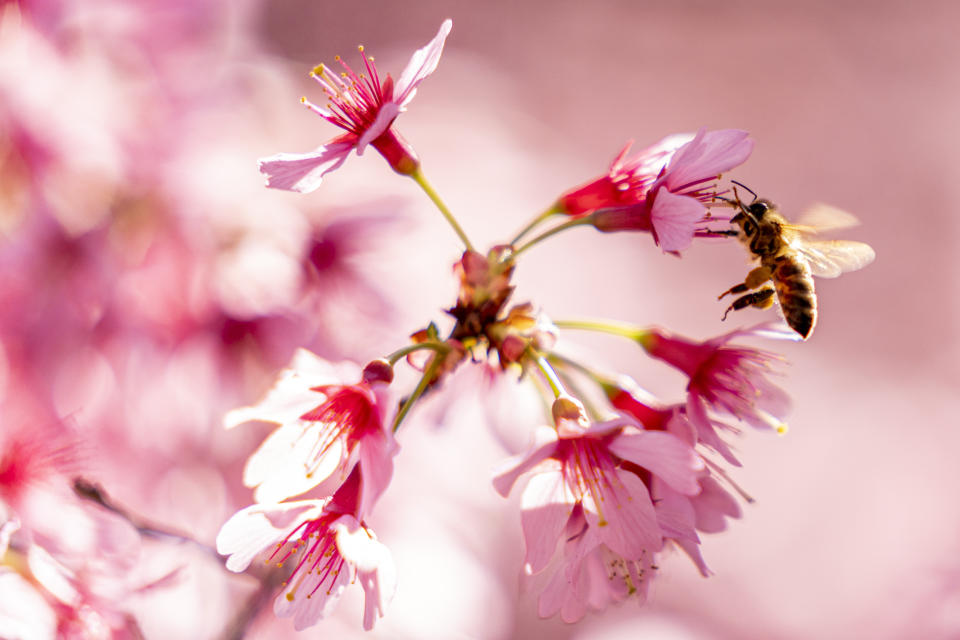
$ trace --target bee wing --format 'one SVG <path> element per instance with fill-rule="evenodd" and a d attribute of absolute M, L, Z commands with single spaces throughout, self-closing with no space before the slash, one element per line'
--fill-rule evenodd
<path fill-rule="evenodd" d="M 850 213 L 826 204 L 817 203 L 804 211 L 792 226 L 800 229 L 806 233 L 816 233 L 822 231 L 830 231 L 844 229 L 859 225 L 859 220 Z"/>
<path fill-rule="evenodd" d="M 843 273 L 860 269 L 871 263 L 875 258 L 875 252 L 871 246 L 861 242 L 840 240 L 824 241 L 813 241 L 807 240 L 790 243 L 807 262 L 813 275 L 828 278 L 835 278 Z"/>

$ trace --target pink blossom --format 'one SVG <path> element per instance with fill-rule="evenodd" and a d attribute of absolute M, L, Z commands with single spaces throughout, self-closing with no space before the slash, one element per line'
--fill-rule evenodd
<path fill-rule="evenodd" d="M 677 491 L 657 477 L 652 478 L 651 491 L 660 524 L 666 536 L 686 552 L 704 576 L 709 576 L 710 572 L 701 554 L 697 532 L 716 533 L 726 529 L 726 518 L 739 518 L 741 514 L 739 505 L 733 496 L 718 482 L 710 468 L 704 467 L 698 474 L 699 492 L 693 495 L 686 495 Z M 649 430 L 663 430 L 674 435 L 692 447 L 698 444 L 697 430 L 688 420 L 684 405 L 664 407 L 658 404 L 628 378 L 624 377 L 616 384 L 606 385 L 605 391 L 613 406 L 639 421 Z"/>
<path fill-rule="evenodd" d="M 538 435 L 538 445 L 527 454 L 511 460 L 493 482 L 497 491 L 506 496 L 520 475 L 531 474 L 522 498 L 522 524 L 526 545 L 525 570 L 528 576 L 542 572 L 552 563 L 560 539 L 566 540 L 560 561 L 552 564 L 553 579 L 540 598 L 540 615 L 551 615 L 559 610 L 565 622 L 581 618 L 587 607 L 602 609 L 607 602 L 646 592 L 642 583 L 654 555 L 662 547 L 663 533 L 645 480 L 655 475 L 684 495 L 698 492 L 696 475 L 703 465 L 690 446 L 668 433 L 645 431 L 631 419 L 622 418 L 584 428 L 572 420 L 560 419 L 558 431 L 544 428 Z"/>
<path fill-rule="evenodd" d="M 607 206 L 599 206 L 593 225 L 598 229 L 606 232 L 626 230 L 649 231 L 663 251 L 681 251 L 689 246 L 695 234 L 697 224 L 703 221 L 707 212 L 706 206 L 716 195 L 716 179 L 723 173 L 743 163 L 752 152 L 753 142 L 745 131 L 729 129 L 708 132 L 702 128 L 691 140 L 670 153 L 671 142 L 662 141 L 657 147 L 653 161 L 641 166 L 648 170 L 653 168 L 659 171 L 655 176 L 645 175 L 631 176 L 630 180 L 621 182 L 630 196 L 609 200 Z"/>
<path fill-rule="evenodd" d="M 629 157 L 627 155 L 633 143 L 629 142 L 611 164 L 608 173 L 562 195 L 557 202 L 557 207 L 562 213 L 575 217 L 580 217 L 597 210 L 615 208 L 633 205 L 644 200 L 651 184 L 656 180 L 674 153 L 694 137 L 690 134 L 674 134 L 663 139 L 657 143 Z"/>
<path fill-rule="evenodd" d="M 785 332 L 774 332 L 759 327 L 735 331 L 704 342 L 697 342 L 656 329 L 648 331 L 638 341 L 650 355 L 667 363 L 689 376 L 686 416 L 696 429 L 699 442 L 723 455 L 731 464 L 739 464 L 727 445 L 718 435 L 717 428 L 735 431 L 735 428 L 718 420 L 714 414 L 727 415 L 746 422 L 755 428 L 785 430 L 783 419 L 790 406 L 789 396 L 766 377 L 774 371 L 773 364 L 783 360 L 778 354 L 750 347 L 729 345 L 730 341 L 740 336 L 762 336 L 793 339 Z"/>
<path fill-rule="evenodd" d="M 361 156 L 367 145 L 371 145 L 381 153 L 395 171 L 402 174 L 411 174 L 419 167 L 419 160 L 411 147 L 392 127 L 393 122 L 412 100 L 420 83 L 435 71 L 447 36 L 452 28 L 452 20 L 446 19 L 433 40 L 415 53 L 396 83 L 388 73 L 382 80 L 371 56 L 363 56 L 367 74 L 358 74 L 338 57 L 345 71 L 339 76 L 320 64 L 311 75 L 321 86 L 328 100 L 327 107 L 322 107 L 302 99 L 305 105 L 324 119 L 348 132 L 308 153 L 282 153 L 259 160 L 260 172 L 267 176 L 267 186 L 306 193 L 315 190 L 320 184 L 324 175 L 342 166 L 353 149 Z"/>
<path fill-rule="evenodd" d="M 76 471 L 79 467 L 79 450 L 77 440 L 55 426 L 33 425 L 29 428 L 6 425 L 0 439 L 0 505 L 5 505 L 15 512 L 24 511 L 32 493 L 37 490 L 50 489 L 63 482 L 65 474 Z"/>
<path fill-rule="evenodd" d="M 541 576 L 547 580 L 538 602 L 538 615 L 545 618 L 559 613 L 562 620 L 568 623 L 578 622 L 588 611 L 603 611 L 607 606 L 632 598 L 640 605 L 645 602 L 650 583 L 656 573 L 655 555 L 645 550 L 636 558 L 625 558 L 597 539 L 597 530 L 587 525 L 581 508 L 577 506 L 572 512 L 564 530 L 563 545 L 559 560 Z"/>
<path fill-rule="evenodd" d="M 330 499 L 252 505 L 235 514 L 223 526 L 216 540 L 218 553 L 229 556 L 226 565 L 229 570 L 239 572 L 245 571 L 254 558 L 267 550 L 273 549 L 265 561 L 281 567 L 292 565 L 292 570 L 274 604 L 274 612 L 280 617 L 293 617 L 295 630 L 302 630 L 329 616 L 348 585 L 358 580 L 365 592 L 364 629 L 372 629 L 376 616 L 383 616 L 385 606 L 395 591 L 396 571 L 390 552 L 363 522 L 358 502 L 361 474 L 354 472 L 349 481 Z"/>
<path fill-rule="evenodd" d="M 361 512 L 367 512 L 389 483 L 393 468 L 392 458 L 399 451 L 393 435 L 383 419 L 384 384 L 361 382 L 346 385 L 343 380 L 360 378 L 359 368 L 349 363 L 334 365 L 301 348 L 265 398 L 257 405 L 228 412 L 225 421 L 228 428 L 252 420 L 272 422 L 280 425 L 248 460 L 244 473 L 244 484 L 256 488 L 254 495 L 256 502 L 277 502 L 317 487 L 318 495 L 329 496 L 336 492 L 357 465 L 362 473 Z"/>

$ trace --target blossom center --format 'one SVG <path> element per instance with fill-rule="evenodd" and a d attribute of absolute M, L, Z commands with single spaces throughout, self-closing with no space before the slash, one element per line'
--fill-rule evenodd
<path fill-rule="evenodd" d="M 326 110 L 319 114 L 333 124 L 354 134 L 360 136 L 375 120 L 383 104 L 393 99 L 393 81 L 389 74 L 381 81 L 372 57 L 366 55 L 362 46 L 357 47 L 362 56 L 367 73 L 357 74 L 339 55 L 334 59 L 345 69 L 338 74 L 330 71 L 323 63 L 314 68 L 311 75 L 321 86 L 327 97 Z"/>
<path fill-rule="evenodd" d="M 613 494 L 613 486 L 611 479 L 615 474 L 612 457 L 601 450 L 597 443 L 583 438 L 560 440 L 559 447 L 561 456 L 567 461 L 564 465 L 565 480 L 578 502 L 582 502 L 585 496 L 590 496 L 599 519 L 598 526 L 606 526 L 608 522 L 604 515 L 606 497 Z"/>
<path fill-rule="evenodd" d="M 307 577 L 313 574 L 317 576 L 316 585 L 305 595 L 308 599 L 324 586 L 329 596 L 345 563 L 335 543 L 335 533 L 329 526 L 336 516 L 330 515 L 316 520 L 305 521 L 288 534 L 267 559 L 267 563 L 275 561 L 277 567 L 283 567 L 292 557 L 296 563 L 288 579 L 282 585 L 294 584 L 285 597 L 291 601 L 295 599 L 296 593 Z"/>
<path fill-rule="evenodd" d="M 310 449 L 305 466 L 309 478 L 320 465 L 321 461 L 335 442 L 342 439 L 344 446 L 344 456 L 349 455 L 358 440 L 369 432 L 377 430 L 379 421 L 377 413 L 368 396 L 363 390 L 352 387 L 316 387 L 311 390 L 328 395 L 326 401 L 316 408 L 302 415 L 300 419 L 313 424 L 306 428 L 301 437 L 314 437 L 315 441 Z"/>

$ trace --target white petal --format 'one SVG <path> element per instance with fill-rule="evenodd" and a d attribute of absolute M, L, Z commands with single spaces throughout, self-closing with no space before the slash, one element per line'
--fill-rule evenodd
<path fill-rule="evenodd" d="M 323 403 L 325 396 L 319 392 L 311 390 L 316 387 L 354 382 L 360 379 L 361 372 L 359 366 L 354 363 L 347 361 L 332 363 L 305 349 L 298 349 L 289 366 L 281 372 L 276 383 L 258 404 L 229 411 L 224 417 L 224 426 L 229 429 L 248 421 L 257 420 L 281 424 L 295 422 L 303 415 Z"/>
<path fill-rule="evenodd" d="M 338 438 L 329 443 L 321 455 L 317 455 L 315 448 L 317 436 L 316 431 L 326 427 L 322 424 L 300 421 L 280 427 L 268 437 L 248 460 L 244 470 L 243 482 L 246 486 L 257 487 L 254 500 L 264 503 L 277 502 L 303 493 L 324 482 L 343 466 L 345 453 L 342 440 Z"/>
<path fill-rule="evenodd" d="M 230 555 L 225 565 L 229 571 L 243 572 L 260 552 L 279 542 L 302 522 L 319 516 L 322 512 L 322 502 L 310 500 L 283 504 L 261 505 L 253 505 L 234 514 L 222 527 L 216 538 L 216 549 L 222 555 Z"/>

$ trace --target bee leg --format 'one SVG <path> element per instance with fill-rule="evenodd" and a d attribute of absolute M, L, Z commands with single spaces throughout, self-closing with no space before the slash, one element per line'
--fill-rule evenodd
<path fill-rule="evenodd" d="M 732 287 L 723 293 L 719 296 L 718 295 L 718 300 L 724 297 L 729 294 L 736 294 L 743 293 L 749 290 L 745 284 L 739 284 L 733 287 Z"/>
<path fill-rule="evenodd" d="M 771 287 L 766 287 L 758 291 L 737 298 L 727 309 L 723 316 L 722 320 L 725 320 L 730 311 L 736 311 L 751 306 L 762 309 L 768 308 L 773 305 L 775 290 Z"/>
<path fill-rule="evenodd" d="M 752 290 L 761 286 L 772 277 L 772 273 L 770 269 L 764 266 L 760 266 L 750 271 L 745 279 L 744 283 L 735 286 L 718 296 L 718 300 L 729 294 L 737 294 Z"/>

